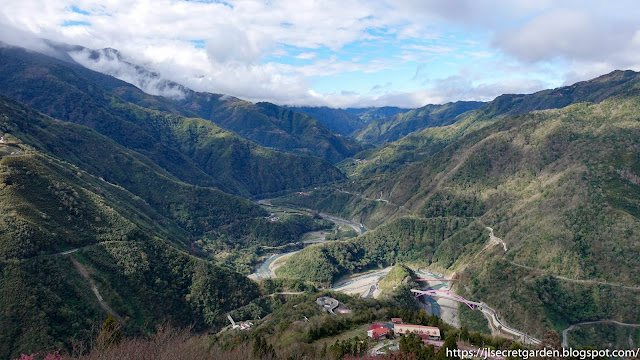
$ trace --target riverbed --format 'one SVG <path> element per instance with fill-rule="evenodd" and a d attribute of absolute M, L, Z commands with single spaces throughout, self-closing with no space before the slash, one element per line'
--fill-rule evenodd
<path fill-rule="evenodd" d="M 423 295 L 420 300 L 429 315 L 435 315 L 441 318 L 446 323 L 459 328 L 460 326 L 458 303 L 454 300 L 442 297 L 434 297 Z M 435 280 L 433 281 L 428 281 L 423 283 L 423 290 L 432 289 L 437 290 L 435 289 L 451 290 L 452 285 L 452 281 L 445 281 Z M 414 271 L 419 277 L 435 279 L 445 279 L 442 276 L 420 270 Z"/>
<path fill-rule="evenodd" d="M 275 269 L 285 263 L 284 258 L 285 258 L 301 250 L 296 250 L 283 253 L 275 254 L 270 256 L 256 267 L 254 273 L 250 274 L 249 279 L 257 280 L 275 277 Z M 345 219 L 338 218 L 324 214 L 320 214 L 323 218 L 332 222 L 337 225 L 347 225 L 351 227 L 360 235 L 368 230 L 361 224 L 355 223 Z M 325 242 L 326 242 L 326 234 L 321 231 L 313 231 L 302 235 L 301 239 L 309 238 L 300 242 L 305 246 Z M 268 202 L 263 201 L 258 204 L 270 206 Z M 275 262 L 280 259 L 283 259 L 277 263 Z"/>

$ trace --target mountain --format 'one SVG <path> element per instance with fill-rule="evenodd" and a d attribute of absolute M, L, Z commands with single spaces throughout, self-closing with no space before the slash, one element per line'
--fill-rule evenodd
<path fill-rule="evenodd" d="M 176 226 L 165 234 L 174 240 L 186 248 L 188 236 L 199 236 L 221 225 L 268 215 L 260 207 L 244 199 L 223 192 L 215 188 L 199 187 L 181 181 L 147 158 L 118 144 L 112 140 L 85 127 L 53 119 L 8 99 L 1 95 L 0 111 L 5 117 L 0 125 L 0 130 L 41 153 L 49 155 L 123 188 L 154 209 L 154 213 L 147 214 L 155 222 L 166 223 L 169 218 Z"/>
<path fill-rule="evenodd" d="M 640 323 L 640 313 L 634 308 L 640 299 L 639 283 L 640 199 L 640 125 L 637 120 L 640 112 L 640 73 L 618 71 L 590 81 L 530 95 L 501 97 L 477 110 L 471 119 L 485 123 L 468 125 L 460 134 L 459 122 L 453 125 L 447 143 L 422 160 L 382 175 L 354 177 L 346 189 L 329 193 L 327 189 L 304 195 L 291 195 L 286 200 L 303 204 L 322 199 L 328 205 L 334 199 L 370 225 L 384 224 L 353 240 L 310 247 L 295 255 L 278 271 L 280 275 L 330 283 L 341 275 L 400 262 L 414 262 L 460 275 L 455 291 L 466 298 L 486 303 L 497 310 L 510 326 L 528 331 L 539 338 L 549 329 L 563 329 L 574 323 L 598 319 L 612 319 L 628 323 Z M 561 108 L 528 112 L 534 109 L 557 106 Z M 430 133 L 428 129 L 411 137 Z"/>
<path fill-rule="evenodd" d="M 383 107 L 355 108 L 349 108 L 345 109 L 345 112 L 357 116 L 366 123 L 367 123 L 373 120 L 386 118 L 391 117 L 398 114 L 407 112 L 413 109 L 406 108 L 402 108 L 390 106 L 385 106 Z"/>
<path fill-rule="evenodd" d="M 166 322 L 182 327 L 192 326 L 199 332 L 218 328 L 226 321 L 222 315 L 259 297 L 259 286 L 231 268 L 239 268 L 228 255 L 230 250 L 250 263 L 241 265 L 244 272 L 257 258 L 256 246 L 279 246 L 321 226 L 308 216 L 293 216 L 274 223 L 264 218 L 269 214 L 258 205 L 220 189 L 247 196 L 264 192 L 279 191 L 342 179 L 342 174 L 323 159 L 269 151 L 205 120 L 144 108 L 126 101 L 104 88 L 125 88 L 170 109 L 174 102 L 142 93 L 133 86 L 62 60 L 20 49 L 0 48 L 0 93 L 0 124 L 0 240 L 0 292 L 10 295 L 0 299 L 0 357 L 8 358 L 49 349 L 71 349 L 72 342 L 90 343 L 108 312 L 114 313 L 127 336 L 145 333 Z M 62 119 L 51 118 L 26 104 Z M 250 250 L 253 257 L 241 255 Z"/>
<path fill-rule="evenodd" d="M 300 154 L 320 157 L 330 162 L 335 163 L 362 150 L 362 146 L 354 140 L 338 135 L 322 124 L 307 116 L 270 103 L 260 103 L 256 104 L 226 95 L 196 92 L 174 82 L 164 79 L 159 73 L 128 61 L 116 49 L 105 49 L 95 50 L 70 46 L 62 44 L 55 47 L 61 52 L 66 52 L 78 63 L 87 68 L 118 78 L 134 85 L 148 94 L 166 97 L 167 99 L 150 99 L 131 87 L 123 87 L 111 82 L 105 86 L 107 90 L 118 93 L 123 99 L 142 106 L 190 117 L 197 117 L 212 121 L 221 127 L 268 148 Z"/>
<path fill-rule="evenodd" d="M 0 97 L 0 132 L 4 140 L 0 147 L 0 289 L 4 295 L 0 300 L 0 329 L 0 357 L 9 358 L 46 349 L 70 349 L 72 341 L 90 341 L 96 328 L 105 320 L 107 309 L 115 313 L 128 334 L 142 333 L 166 322 L 204 329 L 217 325 L 224 312 L 245 304 L 258 295 L 257 286 L 242 275 L 188 255 L 178 249 L 187 249 L 193 236 L 221 223 L 264 216 L 264 211 L 250 202 L 215 190 L 182 183 L 140 155 L 87 128 L 49 118 L 4 97 Z M 124 185 L 115 185 L 99 175 Z M 75 250 L 72 254 L 62 255 L 62 251 Z M 102 301 L 94 295 L 99 290 Z"/>
<path fill-rule="evenodd" d="M 175 100 L 182 100 L 193 91 L 181 85 L 166 79 L 162 77 L 160 73 L 150 70 L 143 66 L 127 61 L 118 50 L 112 48 L 96 49 L 90 49 L 79 46 L 75 46 L 48 41 L 48 44 L 60 54 L 59 58 L 67 60 L 70 58 L 72 63 L 77 63 L 85 67 L 117 78 L 133 85 L 147 93 L 153 95 L 161 96 Z M 68 55 L 65 58 L 63 54 Z"/>
<path fill-rule="evenodd" d="M 397 140 L 413 132 L 430 127 L 446 126 L 455 122 L 467 112 L 478 108 L 484 104 L 483 102 L 465 101 L 459 101 L 454 103 L 449 103 L 441 105 L 427 105 L 423 107 L 403 113 L 399 113 L 388 117 L 382 117 L 373 119 L 367 123 L 366 127 L 358 130 L 353 135 L 356 139 L 362 142 L 378 145 Z"/>
<path fill-rule="evenodd" d="M 287 107 L 293 111 L 306 114 L 320 122 L 336 133 L 348 136 L 366 125 L 366 121 L 361 119 L 359 116 L 350 113 L 345 110 L 326 107 L 317 107 L 303 106 L 295 107 L 291 106 Z"/>
<path fill-rule="evenodd" d="M 225 191 L 246 196 L 282 191 L 343 179 L 342 174 L 328 163 L 318 158 L 283 153 L 263 148 L 219 127 L 210 121 L 199 118 L 188 118 L 168 112 L 156 111 L 133 104 L 106 90 L 105 87 L 123 89 L 161 105 L 168 103 L 165 98 L 158 99 L 145 94 L 133 86 L 110 77 L 39 54 L 35 54 L 19 48 L 0 48 L 0 93 L 29 105 L 53 117 L 83 125 L 93 129 L 122 145 L 143 155 L 182 181 L 196 185 L 217 187 Z"/>
<path fill-rule="evenodd" d="M 452 125 L 425 129 L 412 133 L 401 139 L 370 150 L 366 150 L 354 157 L 357 161 L 347 161 L 340 165 L 344 172 L 355 176 L 387 173 L 420 161 L 443 149 L 446 145 L 470 132 L 491 124 L 501 119 L 538 110 L 559 108 L 579 102 L 598 102 L 613 96 L 623 94 L 633 90 L 637 83 L 639 75 L 632 71 L 615 71 L 609 74 L 587 81 L 579 82 L 570 86 L 540 91 L 533 94 L 523 94 L 517 95 L 511 94 L 503 95 L 473 111 L 466 114 Z"/>

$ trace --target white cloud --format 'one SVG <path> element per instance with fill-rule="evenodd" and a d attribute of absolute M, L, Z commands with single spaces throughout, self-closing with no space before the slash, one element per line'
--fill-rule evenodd
<path fill-rule="evenodd" d="M 228 24 L 223 24 L 215 28 L 215 32 L 211 34 L 209 40 L 206 41 L 206 46 L 207 54 L 214 63 L 251 64 L 255 63 L 261 54 L 261 46 L 266 47 L 271 43 L 265 39 L 265 36 L 260 36 L 250 31 L 244 31 L 236 26 Z"/>
<path fill-rule="evenodd" d="M 317 57 L 317 53 L 313 52 L 304 52 L 306 53 L 302 53 L 294 57 L 298 58 L 296 59 L 307 60 L 311 60 Z"/>
<path fill-rule="evenodd" d="M 224 93 L 254 101 L 265 100 L 280 103 L 344 106 L 383 105 L 414 106 L 459 99 L 488 99 L 504 92 L 528 92 L 550 84 L 549 76 L 557 76 L 557 84 L 586 79 L 619 68 L 640 69 L 640 9 L 633 0 L 619 0 L 613 5 L 609 2 L 577 0 L 554 1 L 502 0 L 381 0 L 371 1 L 229 0 L 225 3 L 170 0 L 141 1 L 117 0 L 6 0 L 0 11 L 0 24 L 4 26 L 0 38 L 41 51 L 47 48 L 28 34 L 96 49 L 108 47 L 116 48 L 130 60 L 153 69 L 167 78 L 199 91 Z M 404 84 L 396 78 L 374 80 L 363 94 L 342 93 L 338 90 L 323 95 L 312 89 L 314 79 L 345 74 L 377 74 L 387 69 L 420 68 L 411 83 Z M 111 63 L 92 64 L 114 72 L 150 92 L 159 87 Z M 442 74 L 432 73 L 420 64 L 436 57 L 447 57 L 442 65 L 454 69 Z M 379 53 L 353 52 L 339 56 L 356 41 L 375 45 Z M 469 57 L 473 58 L 473 71 L 469 75 L 460 63 Z M 418 74 L 432 78 L 420 89 L 415 89 Z M 288 56 L 307 61 L 295 66 L 279 60 Z M 85 22 L 91 25 L 62 26 L 66 21 Z M 388 47 L 398 50 L 390 55 L 385 52 Z M 392 81 L 392 86 L 374 87 Z M 197 49 L 192 40 L 203 46 Z"/>

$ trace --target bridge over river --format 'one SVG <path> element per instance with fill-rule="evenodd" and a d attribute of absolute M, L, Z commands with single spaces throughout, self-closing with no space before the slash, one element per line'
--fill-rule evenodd
<path fill-rule="evenodd" d="M 524 344 L 532 344 L 539 345 L 541 341 L 523 332 L 508 326 L 498 318 L 496 311 L 491 308 L 486 304 L 482 302 L 476 302 L 468 300 L 461 296 L 448 290 L 436 289 L 421 290 L 411 289 L 411 292 L 417 297 L 423 296 L 436 297 L 443 297 L 464 304 L 474 310 L 480 310 L 490 322 L 492 327 L 503 333 L 510 335 Z"/>

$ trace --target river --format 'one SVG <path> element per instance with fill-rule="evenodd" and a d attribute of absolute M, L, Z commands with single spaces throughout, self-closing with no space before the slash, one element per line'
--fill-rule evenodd
<path fill-rule="evenodd" d="M 441 318 L 441 308 L 436 299 L 430 296 L 422 296 L 418 299 L 424 306 L 425 310 L 427 311 L 428 315 L 435 315 Z M 444 277 L 428 272 L 418 270 L 414 272 L 419 276 L 425 278 L 444 279 Z M 425 289 L 438 289 L 449 286 L 449 282 L 442 282 L 435 284 L 427 284 Z"/>
<path fill-rule="evenodd" d="M 250 278 L 258 280 L 273 277 L 271 266 L 276 260 L 284 256 L 287 256 L 295 253 L 301 250 L 296 250 L 272 255 L 256 267 L 254 273 L 249 276 Z M 353 228 L 360 235 L 368 230 L 361 224 L 355 223 L 348 220 L 339 218 L 324 214 L 320 214 L 323 218 L 332 222 L 338 225 L 347 225 Z M 301 242 L 305 246 L 310 244 L 326 242 L 325 237 L 320 235 L 317 231 L 307 233 L 303 234 L 301 238 L 305 238 L 309 234 L 318 236 L 316 238 Z M 262 202 L 261 205 L 271 205 L 266 202 Z"/>

